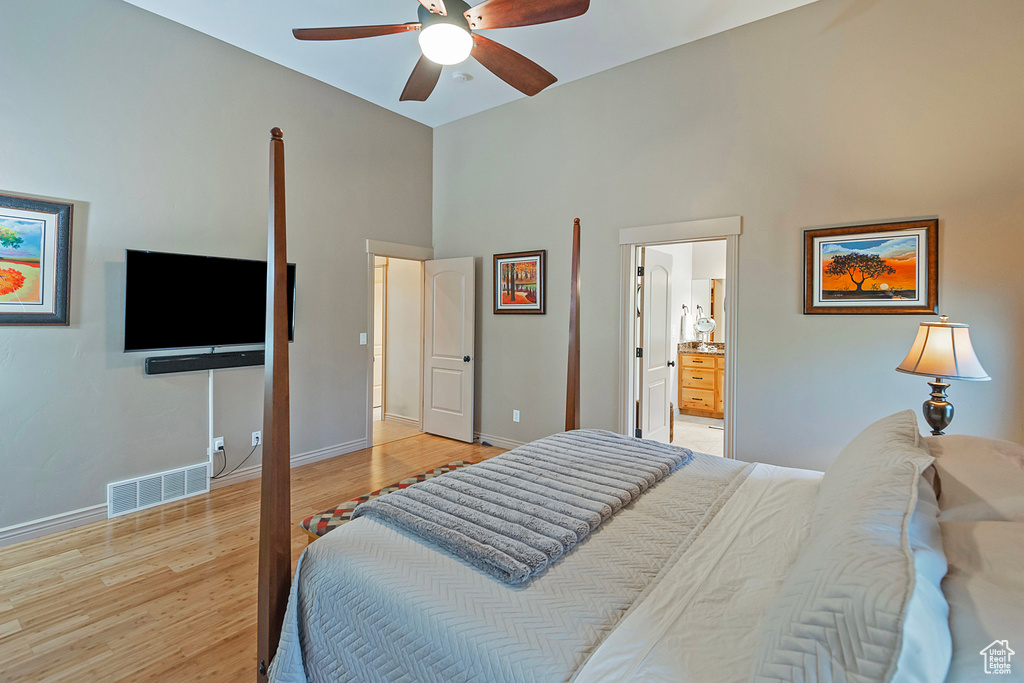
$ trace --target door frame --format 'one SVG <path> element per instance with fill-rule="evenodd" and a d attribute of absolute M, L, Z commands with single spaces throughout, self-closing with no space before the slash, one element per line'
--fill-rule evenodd
<path fill-rule="evenodd" d="M 386 410 L 387 400 L 387 343 L 388 327 L 387 322 L 388 312 L 387 308 L 388 300 L 388 257 L 379 256 L 385 260 L 382 265 L 376 264 L 377 255 L 375 256 L 374 277 L 374 297 L 373 304 L 375 310 L 377 305 L 376 296 L 376 269 L 382 269 L 383 278 L 382 283 L 383 300 L 381 307 L 382 354 L 381 353 L 383 367 L 381 371 L 382 382 L 381 387 L 381 409 L 382 421 Z M 371 355 L 375 356 L 374 350 L 376 345 L 376 325 L 374 320 L 372 333 L 368 334 L 368 341 L 372 340 L 370 351 Z"/>
<path fill-rule="evenodd" d="M 375 260 L 376 256 L 422 262 L 434 259 L 434 248 L 367 239 L 366 244 L 368 275 L 367 323 L 366 366 L 366 448 L 373 447 L 373 358 L 374 336 L 373 330 L 374 304 L 374 297 Z M 422 377 L 420 383 L 420 410 L 419 421 L 422 429 Z M 421 313 L 420 349 L 423 345 L 422 311 Z"/>
<path fill-rule="evenodd" d="M 725 311 L 726 333 L 724 338 L 726 367 L 724 412 L 725 418 L 723 455 L 728 458 L 735 458 L 735 427 L 737 334 L 739 279 L 739 239 L 742 233 L 742 216 L 728 217 L 619 229 L 620 258 L 620 328 L 618 382 L 620 390 L 619 411 L 619 433 L 632 436 L 636 427 L 635 400 L 634 392 L 637 380 L 635 354 L 626 352 L 636 347 L 635 318 L 637 299 L 635 280 L 637 247 L 686 242 L 701 242 L 725 238 L 726 244 L 726 267 L 725 298 L 729 303 Z"/>

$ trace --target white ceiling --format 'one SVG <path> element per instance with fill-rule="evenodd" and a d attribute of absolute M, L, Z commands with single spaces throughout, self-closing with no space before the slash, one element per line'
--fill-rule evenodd
<path fill-rule="evenodd" d="M 524 97 L 471 59 L 460 65 L 445 68 L 437 87 L 427 102 L 399 102 L 399 96 L 420 54 L 416 32 L 349 41 L 306 42 L 293 39 L 290 29 L 417 22 L 418 0 L 125 0 L 130 3 L 312 77 L 431 127 L 440 125 Z M 532 59 L 566 83 L 705 37 L 813 2 L 807 0 L 594 0 L 587 14 L 573 19 L 542 25 L 481 32 Z M 459 70 L 474 78 L 466 83 L 451 78 Z"/>

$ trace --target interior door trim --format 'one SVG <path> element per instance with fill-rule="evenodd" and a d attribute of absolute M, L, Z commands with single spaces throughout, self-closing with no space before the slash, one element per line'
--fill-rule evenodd
<path fill-rule="evenodd" d="M 434 252 L 433 248 L 424 247 L 367 239 L 366 244 L 367 253 L 376 256 L 405 259 L 403 260 L 424 261 L 434 259 Z"/>
<path fill-rule="evenodd" d="M 636 345 L 633 317 L 636 307 L 635 271 L 637 266 L 636 247 L 670 243 L 703 241 L 726 238 L 726 271 L 725 298 L 729 303 L 725 312 L 726 331 L 725 335 L 726 353 L 724 456 L 735 459 L 736 395 L 737 380 L 736 363 L 737 351 L 738 305 L 741 280 L 739 269 L 739 242 L 742 232 L 742 216 L 729 217 L 619 229 L 620 257 L 620 329 L 618 378 L 619 408 L 618 432 L 631 436 L 636 425 L 636 412 L 633 394 L 637 379 L 632 350 Z"/>

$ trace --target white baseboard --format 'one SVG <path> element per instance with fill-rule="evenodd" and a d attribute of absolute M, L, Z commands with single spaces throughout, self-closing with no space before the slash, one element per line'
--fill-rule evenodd
<path fill-rule="evenodd" d="M 385 413 L 383 421 L 406 426 L 417 429 L 420 429 L 420 420 L 392 413 Z"/>
<path fill-rule="evenodd" d="M 367 441 L 365 437 L 344 443 L 296 455 L 291 458 L 291 467 L 293 468 L 309 464 L 353 452 L 365 449 L 367 446 Z"/>
<path fill-rule="evenodd" d="M 481 441 L 485 441 L 493 446 L 504 448 L 510 450 L 523 445 L 525 442 L 517 441 L 498 436 L 485 434 L 477 432 L 475 435 L 475 439 Z"/>
<path fill-rule="evenodd" d="M 366 439 L 362 438 L 348 442 L 292 456 L 291 461 L 291 468 L 299 467 L 360 450 L 366 449 Z M 259 477 L 261 472 L 261 465 L 258 464 L 250 467 L 244 468 L 218 479 L 211 479 L 210 488 L 213 490 Z"/>
<path fill-rule="evenodd" d="M 0 547 L 6 546 L 91 523 L 107 520 L 108 506 L 104 503 L 14 525 L 0 529 Z M 296 455 L 291 458 L 291 468 L 302 466 L 367 448 L 366 439 L 362 438 L 348 442 Z M 211 490 L 259 477 L 262 466 L 259 464 L 241 469 L 223 478 L 209 481 Z"/>
<path fill-rule="evenodd" d="M 0 529 L 0 547 L 2 547 L 87 524 L 107 519 L 107 505 L 104 503 L 14 525 Z"/>

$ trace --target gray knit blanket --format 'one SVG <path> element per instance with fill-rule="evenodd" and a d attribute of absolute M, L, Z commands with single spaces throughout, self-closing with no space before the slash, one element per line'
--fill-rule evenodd
<path fill-rule="evenodd" d="M 609 518 L 671 472 L 690 461 L 691 450 L 626 437 L 605 431 L 584 430 L 557 434 L 520 447 L 479 464 L 424 481 L 358 506 L 351 517 L 368 516 L 406 531 L 440 547 L 510 585 L 523 584 L 557 560 Z"/>

